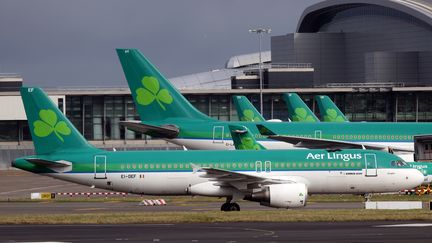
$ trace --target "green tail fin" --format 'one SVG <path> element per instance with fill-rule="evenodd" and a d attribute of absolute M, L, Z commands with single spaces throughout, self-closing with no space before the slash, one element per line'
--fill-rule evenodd
<path fill-rule="evenodd" d="M 189 103 L 186 99 L 150 62 L 138 49 L 117 49 L 117 53 L 137 108 L 137 110 L 142 121 L 160 121 L 169 118 L 184 118 L 204 120 L 210 120 L 212 119 L 199 111 Z"/>
<path fill-rule="evenodd" d="M 236 150 L 266 150 L 266 148 L 256 141 L 254 137 L 246 127 L 237 125 L 229 125 L 229 127 L 233 140 Z"/>
<path fill-rule="evenodd" d="M 250 102 L 245 96 L 233 96 L 232 99 L 236 109 L 239 119 L 242 121 L 260 122 L 265 120 L 262 116 Z"/>
<path fill-rule="evenodd" d="M 48 154 L 60 151 L 66 150 L 70 151 L 74 150 L 95 149 L 93 146 L 88 143 L 85 139 L 45 93 L 41 88 L 23 87 L 20 90 L 28 121 L 29 127 L 34 144 L 36 154 Z"/>
<path fill-rule="evenodd" d="M 319 95 L 314 97 L 318 105 L 318 107 L 320 111 L 321 120 L 325 122 L 347 122 L 349 121 L 336 105 L 333 102 L 328 96 L 324 95 Z"/>
<path fill-rule="evenodd" d="M 288 108 L 289 117 L 291 121 L 296 122 L 319 122 L 319 120 L 315 115 L 303 101 L 296 93 L 283 93 L 283 98 Z"/>

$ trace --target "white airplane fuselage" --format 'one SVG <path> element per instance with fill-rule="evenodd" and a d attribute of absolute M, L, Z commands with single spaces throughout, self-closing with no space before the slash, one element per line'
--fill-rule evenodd
<path fill-rule="evenodd" d="M 358 194 L 378 192 L 395 192 L 403 189 L 417 187 L 424 179 L 423 175 L 417 170 L 409 168 L 405 169 L 378 169 L 372 173 L 377 175 L 366 175 L 366 169 L 360 170 L 305 171 L 252 172 L 241 172 L 247 174 L 271 178 L 281 178 L 302 183 L 306 185 L 310 194 Z M 140 172 L 111 173 L 106 173 L 106 178 L 96 179 L 94 173 L 52 173 L 44 174 L 59 179 L 99 188 L 130 193 L 154 195 L 188 195 L 188 187 L 210 181 L 210 180 L 200 177 L 204 172 Z"/>

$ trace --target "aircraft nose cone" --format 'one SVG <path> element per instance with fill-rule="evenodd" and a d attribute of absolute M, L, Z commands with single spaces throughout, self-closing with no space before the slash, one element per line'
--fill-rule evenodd
<path fill-rule="evenodd" d="M 408 181 L 413 183 L 413 187 L 415 187 L 419 186 L 424 182 L 425 178 L 425 176 L 419 170 L 415 169 L 414 171 L 413 169 L 409 175 L 407 175 L 407 179 Z"/>

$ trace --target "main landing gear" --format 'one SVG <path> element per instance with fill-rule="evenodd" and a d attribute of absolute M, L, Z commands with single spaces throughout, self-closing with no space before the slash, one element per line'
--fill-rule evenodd
<path fill-rule="evenodd" d="M 221 209 L 221 211 L 240 211 L 240 206 L 236 203 L 231 203 L 232 199 L 232 197 L 228 197 L 226 201 L 226 203 L 222 204 Z"/>
<path fill-rule="evenodd" d="M 240 211 L 240 206 L 236 203 L 223 203 L 221 207 L 221 211 Z"/>

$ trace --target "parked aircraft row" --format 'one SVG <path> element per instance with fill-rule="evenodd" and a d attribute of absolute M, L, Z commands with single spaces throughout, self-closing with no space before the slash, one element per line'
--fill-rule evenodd
<path fill-rule="evenodd" d="M 242 199 L 258 202 L 262 205 L 280 208 L 302 207 L 306 205 L 308 195 L 318 193 L 363 194 L 377 192 L 392 192 L 417 186 L 424 182 L 428 168 L 414 167 L 396 155 L 381 151 L 391 147 L 393 151 L 408 152 L 412 150 L 413 136 L 432 132 L 432 123 L 422 123 L 291 122 L 247 121 L 231 122 L 215 120 L 200 112 L 189 103 L 155 67 L 137 49 L 118 49 L 117 52 L 139 114 L 142 121 L 125 121 L 121 123 L 129 129 L 163 139 L 193 149 L 200 149 L 204 151 L 107 151 L 98 149 L 89 144 L 73 125 L 39 87 L 21 87 L 21 94 L 35 148 L 36 155 L 14 159 L 13 166 L 25 170 L 81 184 L 106 189 L 141 194 L 164 195 L 198 195 L 228 198 L 221 208 L 224 212 L 241 210 L 237 200 Z M 285 142 L 291 139 L 297 139 L 295 143 Z M 290 149 L 298 147 L 320 149 Z M 235 145 L 239 150 L 229 152 Z M 274 148 L 286 150 L 270 150 Z"/>
<path fill-rule="evenodd" d="M 283 97 L 288 109 L 288 117 L 290 121 L 295 122 L 347 122 L 349 121 L 328 96 L 324 95 L 319 95 L 315 96 L 321 116 L 321 120 L 320 121 L 310 109 L 296 93 L 284 93 Z M 241 121 L 253 121 L 257 122 L 261 121 L 265 121 L 264 117 L 261 115 L 245 96 L 233 96 L 233 100 L 238 116 Z M 278 119 L 272 119 L 267 121 L 282 122 Z"/>
<path fill-rule="evenodd" d="M 391 151 L 412 160 L 414 149 L 414 136 L 429 134 L 432 129 L 432 123 L 352 122 L 343 122 L 339 123 L 331 122 L 295 122 L 291 123 L 283 122 L 255 121 L 251 122 L 241 121 L 219 121 L 209 117 L 199 111 L 188 102 L 173 86 L 137 49 L 118 49 L 117 52 L 138 111 L 141 121 L 126 121 L 121 123 L 129 129 L 165 139 L 170 142 L 192 149 L 213 149 L 217 150 L 234 149 L 232 140 L 229 132 L 228 125 L 235 124 L 246 126 L 256 137 L 259 142 L 269 149 L 314 148 L 334 149 L 363 148 Z M 160 93 L 147 99 L 142 98 L 155 91 Z M 158 87 L 159 90 L 151 91 L 146 87 Z"/>

